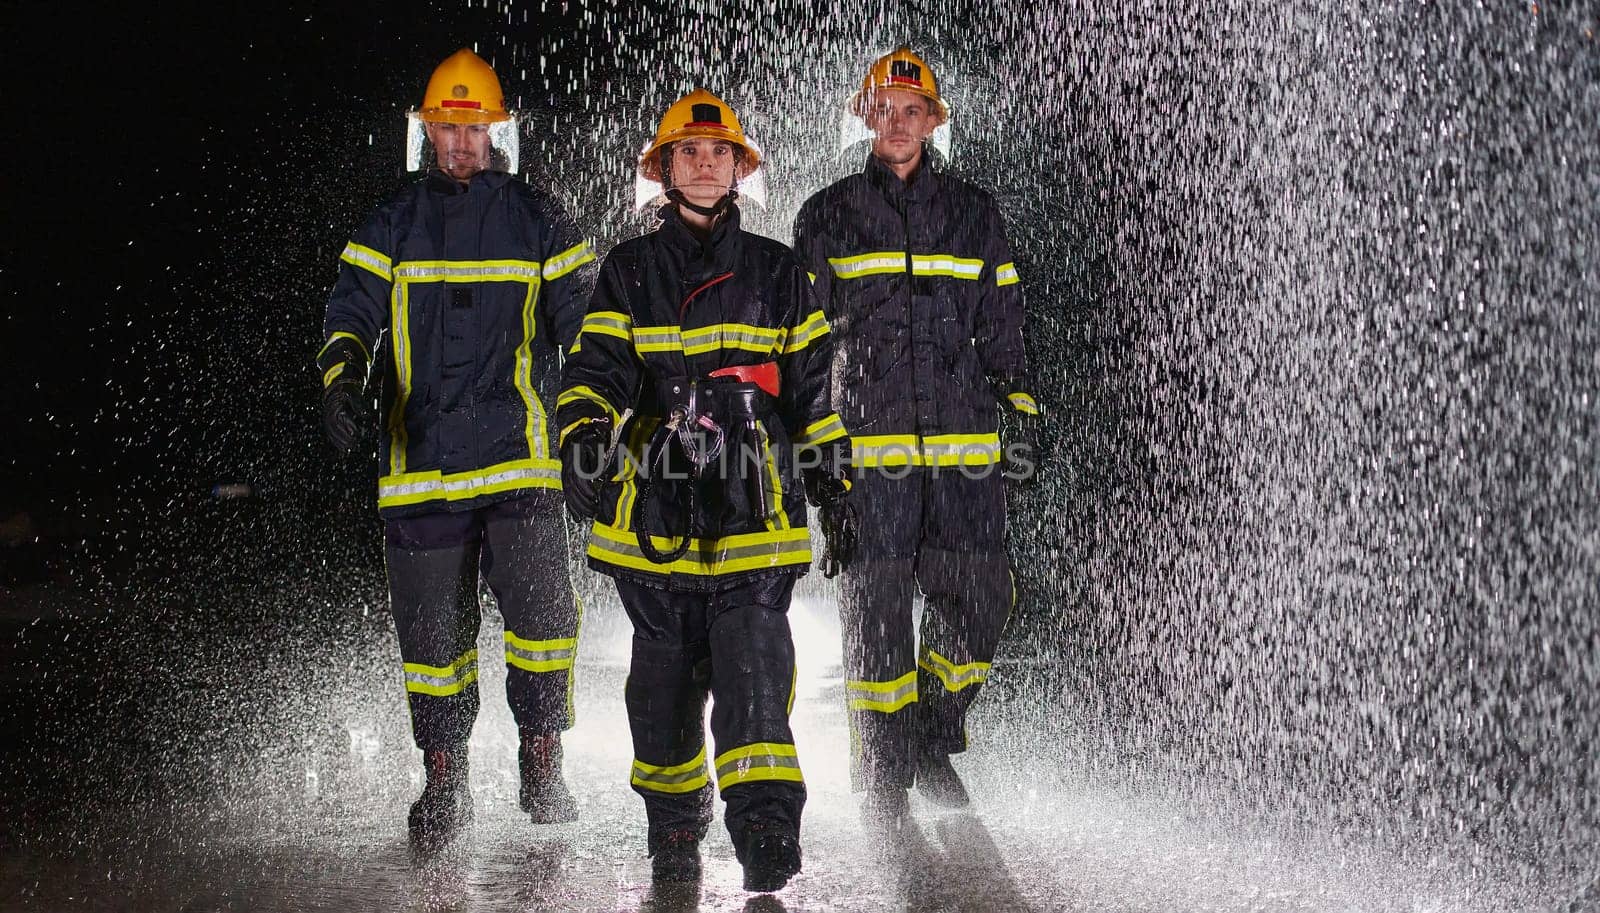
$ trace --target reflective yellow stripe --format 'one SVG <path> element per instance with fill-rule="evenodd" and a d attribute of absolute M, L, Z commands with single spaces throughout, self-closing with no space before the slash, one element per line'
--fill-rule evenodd
<path fill-rule="evenodd" d="M 918 700 L 917 683 L 917 674 L 914 670 L 889 682 L 880 682 L 861 680 L 846 680 L 845 687 L 848 709 L 893 713 Z"/>
<path fill-rule="evenodd" d="M 537 279 L 527 283 L 522 312 L 523 337 L 515 352 L 514 373 L 514 384 L 523 401 L 525 414 L 524 434 L 529 457 L 533 459 L 543 459 L 549 456 L 546 428 L 546 414 L 542 404 L 533 388 L 532 379 L 532 356 L 531 347 L 537 331 L 537 325 L 535 305 L 541 284 Z"/>
<path fill-rule="evenodd" d="M 595 259 L 595 255 L 586 239 L 546 261 L 543 266 L 543 280 L 550 281 L 557 279 L 571 272 L 580 266 Z"/>
<path fill-rule="evenodd" d="M 394 266 L 390 325 L 396 377 L 396 397 L 387 422 L 390 436 L 390 474 L 380 481 L 379 508 L 443 498 L 450 500 L 527 487 L 559 487 L 559 473 L 530 476 L 524 462 L 549 463 L 545 410 L 531 384 L 532 361 L 531 344 L 535 331 L 535 306 L 542 277 L 542 265 L 537 261 L 514 259 L 490 260 L 444 260 L 404 261 Z M 413 282 L 521 282 L 527 285 L 523 306 L 523 338 L 515 353 L 513 380 L 525 407 L 525 435 L 530 459 L 471 473 L 461 473 L 442 480 L 437 471 L 408 475 L 406 453 L 408 444 L 405 420 L 407 404 L 412 387 L 411 343 L 409 336 L 409 288 Z M 432 484 L 439 493 L 421 494 L 416 486 Z M 486 474 L 496 476 L 478 486 L 471 478 Z M 386 484 L 398 486 L 402 493 L 385 495 Z M 474 493 L 459 495 L 452 492 L 470 489 Z"/>
<path fill-rule="evenodd" d="M 787 514 L 783 508 L 783 500 L 784 492 L 782 482 L 777 469 L 769 437 L 764 427 L 758 425 L 765 458 L 765 464 L 772 500 L 773 512 L 771 516 L 763 519 L 769 530 L 789 529 L 791 525 Z"/>
<path fill-rule="evenodd" d="M 720 789 L 724 791 L 733 786 L 749 782 L 775 780 L 803 782 L 795 745 L 787 743 L 757 743 L 733 749 L 716 757 L 715 764 Z"/>
<path fill-rule="evenodd" d="M 906 253 L 902 251 L 880 251 L 840 258 L 828 258 L 836 276 L 841 279 L 854 279 L 877 275 L 902 273 L 906 271 Z M 911 269 L 914 275 L 975 280 L 980 278 L 985 263 L 982 259 L 958 257 L 947 253 L 911 255 Z"/>
<path fill-rule="evenodd" d="M 336 331 L 330 335 L 328 340 L 318 354 L 318 360 L 335 341 L 341 338 L 346 338 L 354 342 L 360 349 L 365 359 L 370 363 L 371 359 L 370 350 L 366 343 L 353 333 L 342 331 Z"/>
<path fill-rule="evenodd" d="M 909 466 L 980 466 L 997 464 L 1001 459 L 999 438 L 996 433 L 934 435 L 920 438 L 911 434 L 877 435 L 852 437 L 852 461 L 854 465 L 867 468 Z"/>
<path fill-rule="evenodd" d="M 341 261 L 366 270 L 387 282 L 392 281 L 392 265 L 389 257 L 374 249 L 350 241 L 339 256 Z"/>
<path fill-rule="evenodd" d="M 560 487 L 560 462 L 552 459 L 523 459 L 504 463 L 478 470 L 445 475 L 438 470 L 384 476 L 379 481 L 379 508 L 422 503 L 435 500 L 458 501 L 511 490 Z"/>
<path fill-rule="evenodd" d="M 632 327 L 630 317 L 619 312 L 595 312 L 585 315 L 580 332 L 580 336 L 587 334 L 605 335 L 628 341 L 632 340 Z"/>
<path fill-rule="evenodd" d="M 805 428 L 796 443 L 801 446 L 815 446 L 835 440 L 846 435 L 846 431 L 840 418 L 837 413 L 832 413 L 827 416 L 812 423 Z"/>
<path fill-rule="evenodd" d="M 405 282 L 394 283 L 391 295 L 391 338 L 396 380 L 396 395 L 388 421 L 390 436 L 390 471 L 393 476 L 405 473 L 408 438 L 405 421 L 405 411 L 412 383 L 411 347 L 409 336 L 409 284 Z"/>
<path fill-rule="evenodd" d="M 803 527 L 723 537 L 718 539 L 693 539 L 684 556 L 671 564 L 656 564 L 643 555 L 634 532 L 596 521 L 591 527 L 587 554 L 598 561 L 616 566 L 665 576 L 669 573 L 714 576 L 742 571 L 809 564 L 812 559 L 809 532 Z M 652 542 L 660 551 L 669 551 L 677 545 L 677 541 L 652 536 Z"/>
<path fill-rule="evenodd" d="M 505 646 L 505 658 L 508 665 L 531 672 L 544 672 L 559 671 L 572 668 L 577 653 L 577 637 L 538 641 L 521 638 L 507 630 L 504 634 Z"/>
<path fill-rule="evenodd" d="M 837 277 L 841 279 L 852 279 L 881 274 L 904 273 L 906 266 L 906 255 L 904 251 L 887 251 L 869 253 L 843 258 L 829 258 L 829 263 Z"/>
<path fill-rule="evenodd" d="M 970 466 L 993 465 L 1001 460 L 1000 443 L 997 433 L 983 434 L 953 434 L 926 436 L 922 439 L 923 465 L 944 466 Z"/>
<path fill-rule="evenodd" d="M 1008 262 L 999 266 L 996 271 L 996 286 L 1002 287 L 1014 284 L 1020 281 L 1014 263 Z"/>
<path fill-rule="evenodd" d="M 803 323 L 793 328 L 788 334 L 786 342 L 782 346 L 782 354 L 791 354 L 802 350 L 812 342 L 830 332 L 830 327 L 824 313 L 819 310 L 813 312 Z"/>
<path fill-rule="evenodd" d="M 957 692 L 969 686 L 985 682 L 992 664 L 985 662 L 976 662 L 958 665 L 924 646 L 918 665 L 938 677 L 948 691 Z"/>
<path fill-rule="evenodd" d="M 543 277 L 540 261 L 514 259 L 498 260 L 450 260 L 404 261 L 394 267 L 394 276 L 397 281 L 446 282 L 537 282 Z"/>
<path fill-rule="evenodd" d="M 614 518 L 614 528 L 626 530 L 631 527 L 631 519 L 634 501 L 637 496 L 637 483 L 635 479 L 629 478 L 621 482 L 621 487 L 616 504 L 616 512 Z"/>
<path fill-rule="evenodd" d="M 807 271 L 807 275 L 811 283 L 814 284 L 816 280 L 817 276 L 814 272 Z"/>
<path fill-rule="evenodd" d="M 564 441 L 571 432 L 581 426 L 596 421 L 591 417 L 583 417 L 562 428 L 558 436 L 558 449 L 564 445 Z"/>
<path fill-rule="evenodd" d="M 786 707 L 786 715 L 792 715 L 796 695 L 797 677 L 797 664 L 791 666 L 791 687 Z"/>
<path fill-rule="evenodd" d="M 682 346 L 686 355 L 696 355 L 724 349 L 733 349 L 753 352 L 764 355 L 774 353 L 780 346 L 780 331 L 773 329 L 745 324 L 724 323 L 681 331 Z"/>
<path fill-rule="evenodd" d="M 1039 414 L 1039 409 L 1034 399 L 1025 392 L 1013 392 L 1008 395 L 1008 400 L 1017 411 L 1029 414 Z"/>
<path fill-rule="evenodd" d="M 602 407 L 613 422 L 618 421 L 619 415 L 605 398 L 587 385 L 576 385 L 565 390 L 557 398 L 557 409 L 572 402 L 592 402 Z"/>
<path fill-rule="evenodd" d="M 325 388 L 343 372 L 346 366 L 346 362 L 341 362 L 328 369 L 323 376 L 323 384 Z"/>
<path fill-rule="evenodd" d="M 913 255 L 913 274 L 920 276 L 939 276 L 970 280 L 975 280 L 980 277 L 985 262 L 980 259 L 960 258 L 945 254 L 934 254 L 930 255 Z"/>
<path fill-rule="evenodd" d="M 403 663 L 406 691 L 444 698 L 459 693 L 478 678 L 477 651 L 474 647 L 459 657 L 450 666 L 438 667 L 417 663 Z"/>
<path fill-rule="evenodd" d="M 633 761 L 630 782 L 634 786 L 662 793 L 679 794 L 696 790 L 708 786 L 709 780 L 705 767 L 705 750 L 703 745 L 698 754 L 691 760 L 678 765 L 664 766 L 651 765 L 637 759 Z"/>
<path fill-rule="evenodd" d="M 670 326 L 654 326 L 652 327 L 636 327 L 633 332 L 633 340 L 636 351 L 641 354 L 661 352 L 682 351 L 683 345 L 679 327 Z"/>

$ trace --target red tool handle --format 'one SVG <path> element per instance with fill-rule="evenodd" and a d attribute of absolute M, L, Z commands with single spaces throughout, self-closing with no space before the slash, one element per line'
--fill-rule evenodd
<path fill-rule="evenodd" d="M 761 364 L 733 366 L 711 371 L 708 376 L 713 378 L 732 377 L 742 382 L 754 382 L 765 392 L 775 398 L 779 396 L 780 388 L 780 375 L 776 362 L 766 362 Z"/>

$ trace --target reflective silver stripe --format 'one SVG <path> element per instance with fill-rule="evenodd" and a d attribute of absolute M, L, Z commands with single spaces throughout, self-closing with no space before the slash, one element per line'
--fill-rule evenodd
<path fill-rule="evenodd" d="M 577 652 L 576 644 L 568 641 L 568 645 L 543 649 L 533 649 L 523 645 L 530 642 L 513 640 L 508 634 L 506 641 L 505 652 L 507 662 L 530 671 L 555 671 L 571 667 Z"/>
<path fill-rule="evenodd" d="M 591 313 L 585 316 L 582 325 L 583 332 L 592 330 L 609 335 L 617 335 L 625 339 L 630 338 L 632 329 L 631 321 L 624 313 L 607 311 Z"/>
<path fill-rule="evenodd" d="M 388 257 L 373 249 L 350 241 L 339 256 L 342 261 L 369 271 L 386 281 L 392 281 L 391 261 Z"/>
<path fill-rule="evenodd" d="M 887 713 L 892 713 L 917 700 L 917 686 L 916 675 L 914 671 L 888 682 L 846 681 L 845 692 L 848 708 L 855 710 L 870 710 Z"/>
<path fill-rule="evenodd" d="M 984 261 L 980 259 L 959 258 L 947 254 L 913 255 L 913 271 L 915 275 L 928 276 L 947 276 L 961 279 L 974 280 L 979 278 L 983 269 Z"/>
<path fill-rule="evenodd" d="M 932 673 L 942 681 L 948 691 L 959 691 L 968 686 L 985 682 L 991 663 L 977 662 L 958 665 L 925 647 L 919 662 L 920 667 Z"/>
<path fill-rule="evenodd" d="M 1022 392 L 1013 392 L 1008 395 L 1008 400 L 1017 411 L 1023 412 L 1029 414 L 1039 414 L 1039 409 L 1036 402 L 1029 394 Z"/>
<path fill-rule="evenodd" d="M 688 762 L 674 765 L 652 765 L 635 758 L 632 765 L 631 781 L 633 785 L 659 792 L 680 794 L 698 789 L 707 785 L 709 781 L 705 767 L 705 751 L 703 745 L 696 756 Z"/>
<path fill-rule="evenodd" d="M 380 498 L 411 496 L 422 494 L 441 494 L 458 493 L 511 481 L 529 479 L 560 480 L 559 468 L 531 467 L 523 467 L 503 470 L 484 475 L 449 479 L 433 479 L 402 483 L 380 483 Z"/>
<path fill-rule="evenodd" d="M 545 262 L 543 269 L 543 278 L 547 281 L 558 279 L 585 263 L 594 260 L 595 256 L 587 241 L 582 241 L 553 258 Z"/>
<path fill-rule="evenodd" d="M 425 261 L 421 262 L 405 262 L 395 267 L 394 274 L 397 279 L 412 280 L 423 280 L 434 279 L 478 281 L 494 278 L 499 278 L 529 281 L 541 279 L 541 265 L 535 261 L 465 261 L 457 264 L 444 261 Z"/>
<path fill-rule="evenodd" d="M 433 696 L 447 697 L 460 692 L 476 680 L 478 672 L 478 656 L 475 648 L 466 652 L 449 666 L 437 667 L 419 663 L 403 663 L 404 678 L 407 691 L 421 693 Z"/>
<path fill-rule="evenodd" d="M 888 273 L 904 273 L 907 258 L 904 252 L 884 252 L 845 258 L 830 258 L 829 262 L 837 278 L 848 279 Z"/>
<path fill-rule="evenodd" d="M 824 314 L 820 311 L 816 311 L 803 323 L 792 329 L 784 346 L 785 354 L 796 352 L 804 348 L 816 339 L 830 332 L 830 327 Z"/>
<path fill-rule="evenodd" d="M 681 350 L 683 345 L 679 329 L 675 327 L 638 327 L 633 330 L 633 339 L 635 348 L 639 353 Z"/>
<path fill-rule="evenodd" d="M 922 442 L 922 447 L 924 458 L 931 461 L 951 456 L 961 457 L 963 461 L 975 458 L 989 462 L 996 460 L 1000 457 L 1000 446 L 997 440 L 981 442 L 969 441 L 944 443 L 925 438 Z"/>
<path fill-rule="evenodd" d="M 686 784 L 698 781 L 702 784 L 709 781 L 703 766 L 676 773 L 653 772 L 646 772 L 635 762 L 632 775 L 636 781 L 641 781 L 646 784 L 670 785 L 677 784 Z"/>
<path fill-rule="evenodd" d="M 653 565 L 664 575 L 670 567 L 674 572 L 685 572 L 684 563 L 704 568 L 703 573 L 714 573 L 714 566 L 744 559 L 807 553 L 811 547 L 809 541 L 798 539 L 767 541 L 735 547 L 717 547 L 718 540 L 703 540 L 695 539 L 682 557 L 671 565 Z M 597 535 L 591 530 L 590 546 L 641 560 L 648 560 L 631 535 L 627 542 Z"/>
<path fill-rule="evenodd" d="M 1013 263 L 1008 262 L 998 267 L 996 271 L 996 285 L 1002 287 L 1019 282 L 1018 274 Z"/>
<path fill-rule="evenodd" d="M 744 325 L 719 324 L 685 331 L 681 333 L 682 343 L 686 354 L 697 354 L 722 348 L 752 349 L 758 352 L 769 352 L 778 345 L 779 331 Z"/>
<path fill-rule="evenodd" d="M 800 766 L 795 746 L 789 743 L 760 743 L 734 749 L 719 756 L 716 760 L 716 772 L 719 785 L 724 789 L 732 785 L 751 780 L 783 779 L 797 781 L 801 780 Z"/>
<path fill-rule="evenodd" d="M 845 429 L 838 415 L 834 413 L 806 428 L 796 443 L 800 445 L 811 445 L 825 443 L 846 434 Z"/>

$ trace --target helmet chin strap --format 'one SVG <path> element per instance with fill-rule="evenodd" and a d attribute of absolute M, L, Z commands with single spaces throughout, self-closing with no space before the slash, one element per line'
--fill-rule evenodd
<path fill-rule="evenodd" d="M 737 184 L 737 173 L 738 163 L 743 159 L 742 150 L 735 150 L 735 176 L 726 193 L 715 203 L 709 207 L 699 205 L 688 200 L 681 190 L 672 184 L 670 158 L 673 144 L 668 144 L 660 150 L 659 166 L 665 194 L 670 201 L 680 207 L 686 208 L 700 215 L 717 220 L 732 207 L 738 195 Z"/>
<path fill-rule="evenodd" d="M 715 219 L 725 214 L 733 204 L 738 194 L 737 189 L 732 187 L 714 204 L 710 206 L 703 206 L 689 201 L 679 188 L 673 187 L 666 191 L 667 198 L 679 206 L 687 208 L 701 215 Z"/>

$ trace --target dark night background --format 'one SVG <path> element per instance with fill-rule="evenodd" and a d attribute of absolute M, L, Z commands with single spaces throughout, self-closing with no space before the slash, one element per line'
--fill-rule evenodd
<path fill-rule="evenodd" d="M 0 755 L 0 909 L 51 879 L 26 861 L 115 841 L 98 826 L 250 776 L 274 789 L 273 760 L 307 748 L 323 685 L 307 656 L 380 655 L 348 680 L 392 672 L 372 462 L 337 460 L 321 437 L 312 360 L 338 251 L 354 227 L 401 182 L 402 120 L 438 60 L 478 41 L 532 121 L 522 156 L 598 239 L 629 235 L 627 156 L 685 76 L 685 49 L 720 55 L 712 78 L 774 135 L 792 139 L 833 105 L 807 87 L 855 79 L 873 33 L 936 48 L 969 140 L 957 168 L 998 193 L 1029 299 L 1030 349 L 1058 481 L 1015 502 L 1011 548 L 1022 594 L 987 705 L 1076 783 L 1178 796 L 1197 819 L 1268 821 L 1293 835 L 1348 834 L 1423 870 L 1439 859 L 1513 868 L 1533 884 L 1594 886 L 1600 633 L 1595 592 L 1600 329 L 1595 314 L 1600 70 L 1592 11 L 1438 4 L 1313 8 L 1176 1 L 1152 7 L 910 4 L 852 19 L 821 3 L 789 3 L 747 32 L 736 14 L 697 24 L 655 2 L 619 8 L 629 28 L 613 35 L 577 3 L 489 9 L 464 3 L 5 5 L 0 26 L 5 92 L 0 267 Z M 797 184 L 777 186 L 775 212 L 790 212 L 824 177 L 829 153 L 795 148 Z M 182 838 L 181 824 L 138 834 L 145 847 Z M 252 497 L 214 498 L 214 485 L 249 484 Z"/>

